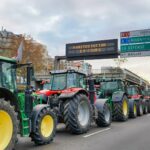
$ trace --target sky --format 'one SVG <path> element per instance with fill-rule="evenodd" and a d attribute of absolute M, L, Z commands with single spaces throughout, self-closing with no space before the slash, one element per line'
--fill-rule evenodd
<path fill-rule="evenodd" d="M 150 28 L 150 0 L 132 0 L 128 1 L 122 0 L 61 0 L 1 0 L 0 5 L 0 25 L 2 26 L 7 30 L 19 34 L 23 33 L 31 35 L 34 39 L 46 45 L 50 55 L 54 57 L 56 55 L 65 55 L 65 47 L 66 43 L 101 40 L 117 38 L 119 39 L 120 32 L 125 31 L 129 31 L 141 29 L 145 29 Z M 150 57 L 143 57 L 139 58 L 129 58 L 127 62 L 121 66 L 127 68 L 142 76 L 148 80 L 150 80 Z M 100 69 L 101 66 L 107 66 L 109 65 L 114 66 L 115 64 L 113 60 L 105 60 L 99 60 L 87 61 L 92 64 L 94 69 Z"/>

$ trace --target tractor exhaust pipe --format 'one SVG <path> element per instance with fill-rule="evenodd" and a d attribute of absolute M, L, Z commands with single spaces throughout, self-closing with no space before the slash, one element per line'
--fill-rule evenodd
<path fill-rule="evenodd" d="M 89 97 L 91 104 L 94 104 L 95 91 L 94 84 L 94 80 L 90 77 L 88 81 L 89 87 Z"/>
<path fill-rule="evenodd" d="M 25 93 L 25 112 L 28 117 L 30 117 L 33 107 L 33 102 L 32 91 L 30 85 L 31 87 L 31 73 L 33 69 L 33 67 L 31 66 L 27 66 L 27 85 Z"/>

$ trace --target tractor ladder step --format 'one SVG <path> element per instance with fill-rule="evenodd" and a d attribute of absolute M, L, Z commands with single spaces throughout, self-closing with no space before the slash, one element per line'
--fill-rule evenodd
<path fill-rule="evenodd" d="M 30 133 L 29 119 L 30 118 L 23 118 L 22 121 L 22 134 L 24 137 L 28 137 Z"/>

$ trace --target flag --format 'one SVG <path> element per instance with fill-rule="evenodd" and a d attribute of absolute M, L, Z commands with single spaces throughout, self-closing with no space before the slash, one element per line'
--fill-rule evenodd
<path fill-rule="evenodd" d="M 22 59 L 23 46 L 23 42 L 22 40 L 17 51 L 17 55 L 15 59 L 16 59 L 16 61 L 20 62 Z"/>

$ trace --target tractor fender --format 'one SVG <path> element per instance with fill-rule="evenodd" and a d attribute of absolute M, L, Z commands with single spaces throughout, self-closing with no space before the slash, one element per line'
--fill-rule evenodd
<path fill-rule="evenodd" d="M 36 105 L 33 109 L 31 116 L 31 132 L 35 132 L 36 122 L 38 115 L 45 107 L 49 107 L 49 105 L 45 104 L 38 104 L 40 105 Z"/>
<path fill-rule="evenodd" d="M 88 96 L 88 92 L 85 90 L 80 88 L 76 88 L 76 90 L 67 92 L 67 89 L 66 91 L 61 93 L 58 98 L 61 99 L 66 99 L 74 97 L 76 95 L 82 93 L 80 94 L 84 94 Z"/>
<path fill-rule="evenodd" d="M 102 112 L 103 112 L 104 106 L 104 104 L 109 100 L 107 99 L 96 99 L 96 101 L 94 105 L 96 108 L 98 110 Z"/>
<path fill-rule="evenodd" d="M 117 91 L 115 92 L 114 92 L 112 96 L 112 100 L 113 102 L 117 102 L 122 101 L 123 96 L 126 95 L 125 92 L 121 91 Z"/>

